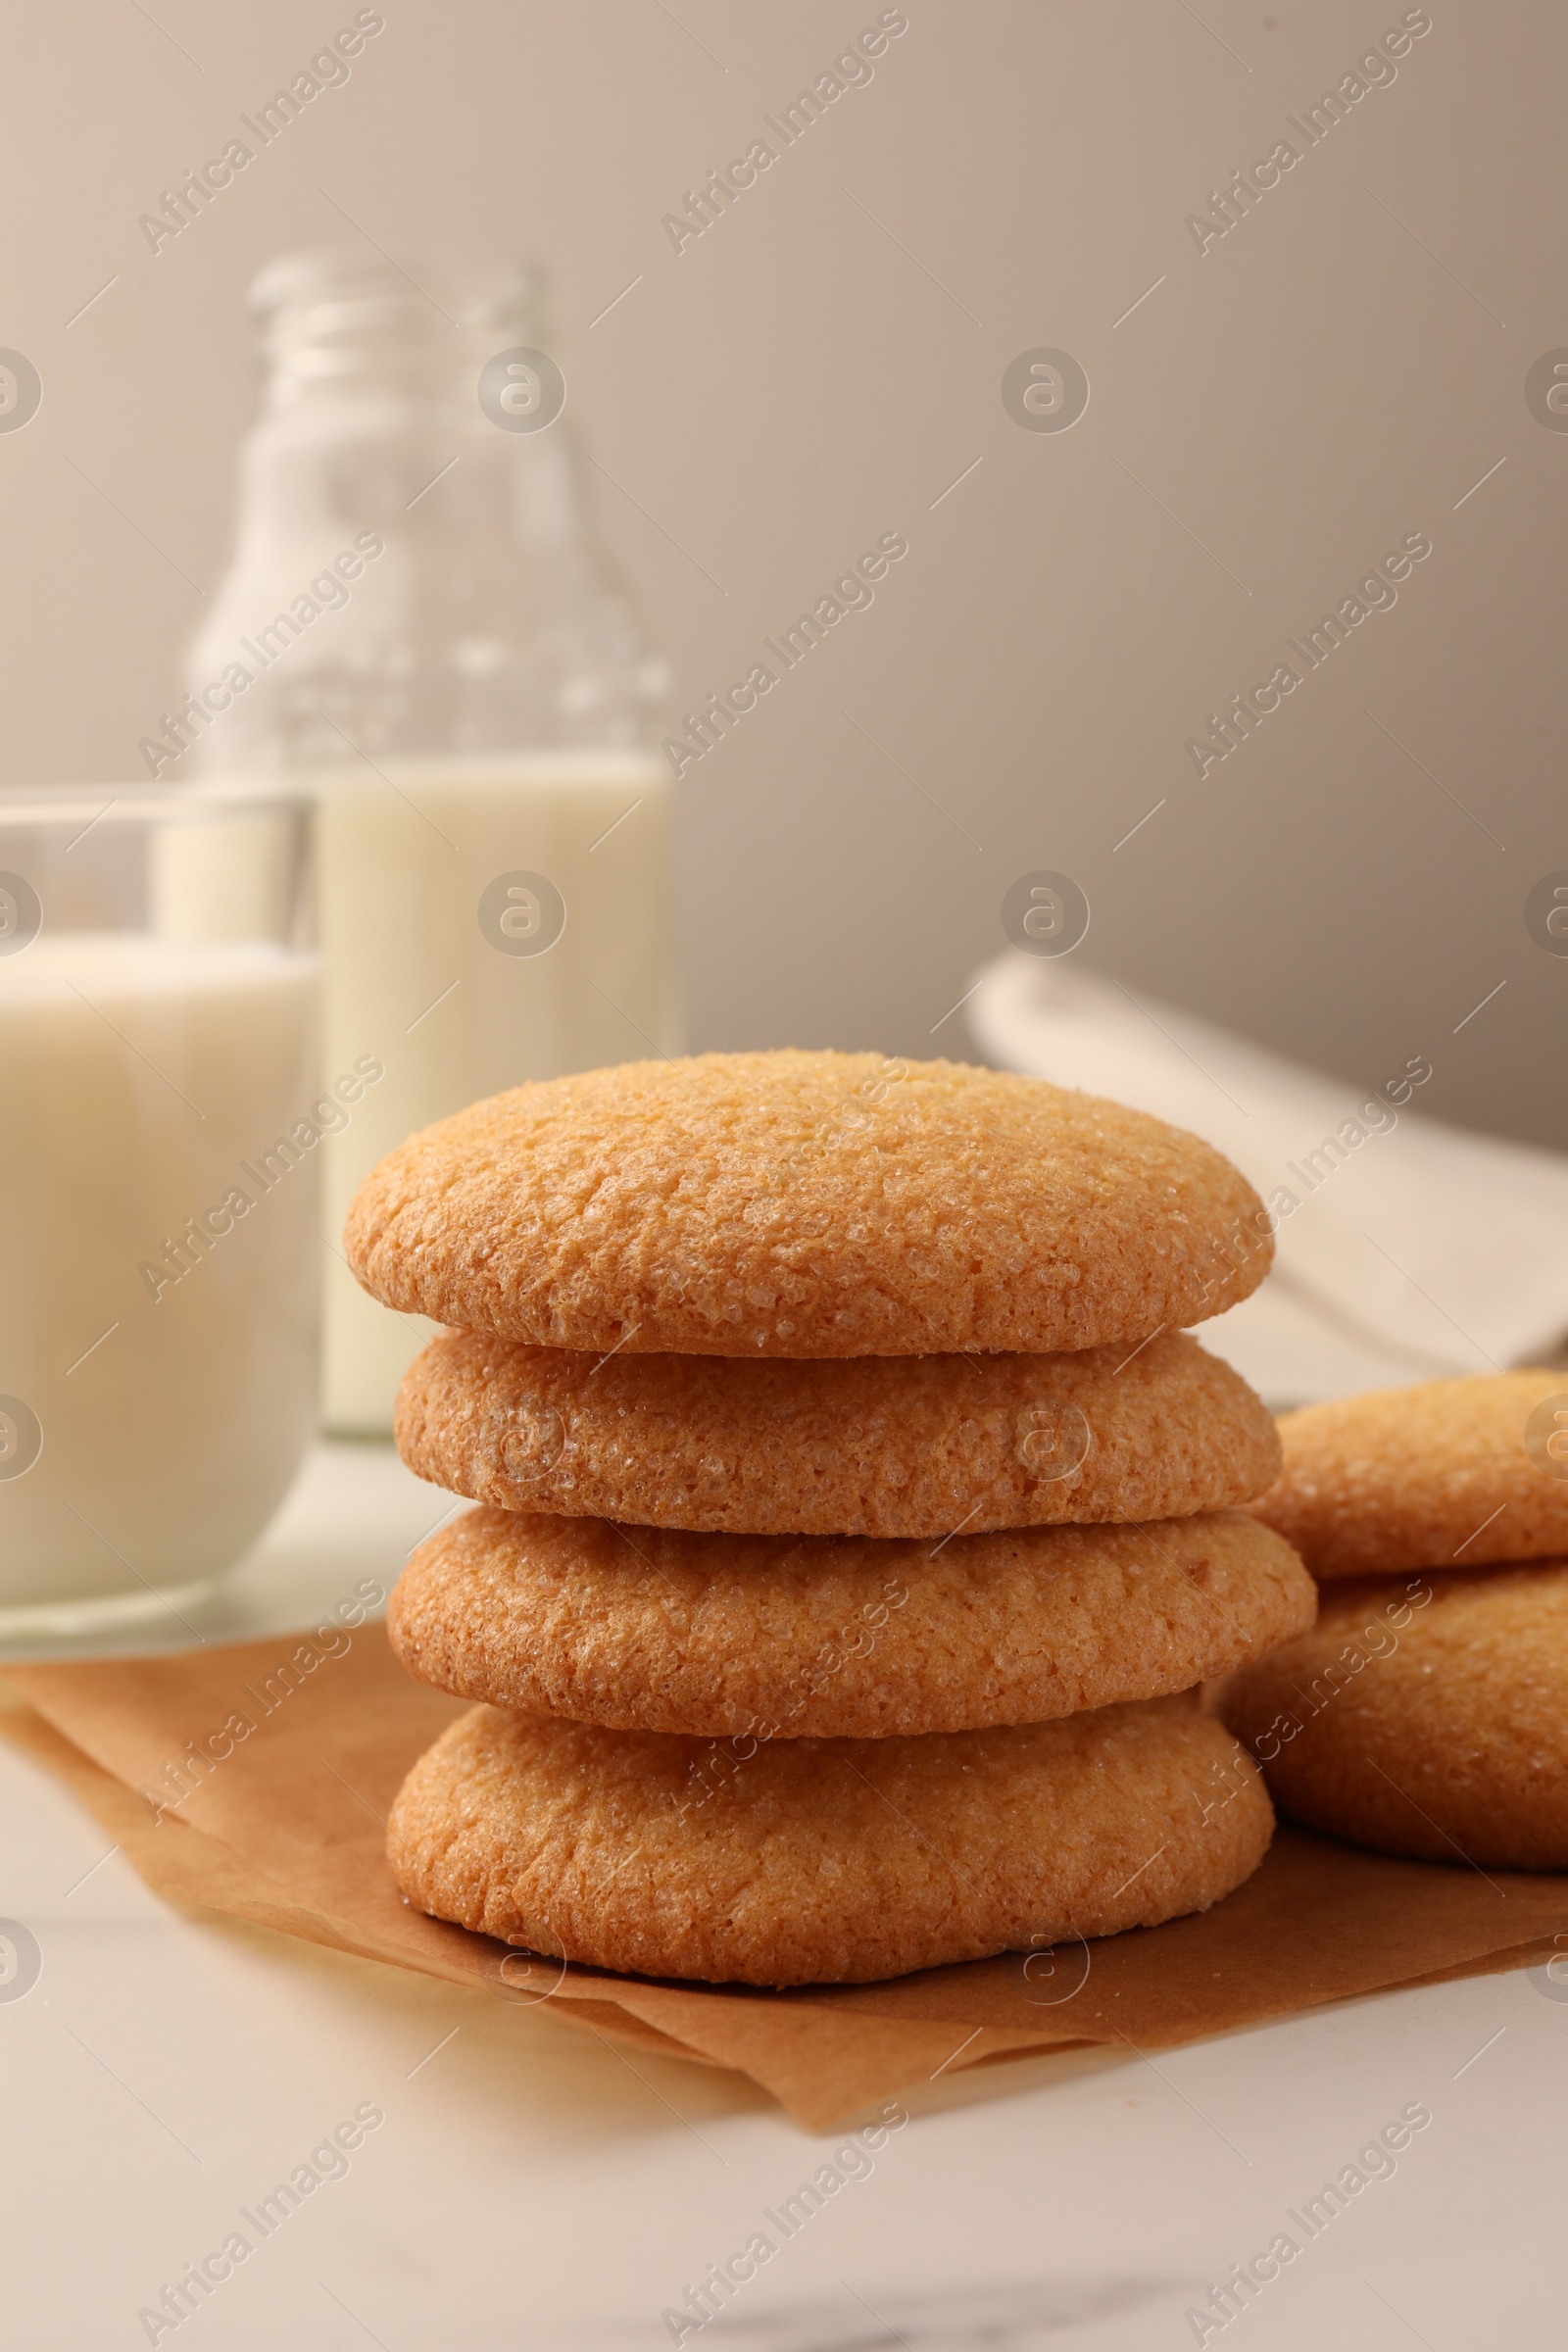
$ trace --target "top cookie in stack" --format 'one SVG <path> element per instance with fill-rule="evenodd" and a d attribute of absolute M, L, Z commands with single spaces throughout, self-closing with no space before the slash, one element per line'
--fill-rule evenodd
<path fill-rule="evenodd" d="M 1265 1213 L 1238 1172 L 1204 1145 L 1137 1112 L 1001 1072 L 834 1054 L 781 1053 L 632 1065 L 516 1089 L 414 1137 L 366 1180 L 345 1233 L 351 1263 L 374 1296 L 450 1324 L 404 1382 L 397 1439 L 414 1469 L 485 1504 L 421 1546 L 394 1595 L 388 1629 L 410 1670 L 481 1704 L 411 1774 L 392 1819 L 393 1865 L 410 1897 L 442 1917 L 606 1967 L 769 1983 L 861 1978 L 1168 1917 L 1214 1901 L 1256 1865 L 1270 1825 L 1259 1784 L 1222 1729 L 1172 1696 L 1266 1650 L 1311 1620 L 1311 1587 L 1287 1544 L 1235 1508 L 1270 1484 L 1280 1457 L 1270 1419 L 1243 1381 L 1181 1333 L 1252 1290 L 1271 1256 Z"/>
<path fill-rule="evenodd" d="M 515 1088 L 413 1136 L 366 1179 L 347 1218 L 344 1247 L 361 1283 L 387 1305 L 499 1337 L 575 1350 L 809 1359 L 1007 1350 L 1035 1353 L 1140 1342 L 1224 1311 L 1257 1287 L 1273 1255 L 1265 1213 L 1247 1180 L 1214 1150 L 1144 1113 L 1015 1075 L 940 1061 L 916 1065 L 864 1054 L 779 1052 L 624 1065 Z"/>

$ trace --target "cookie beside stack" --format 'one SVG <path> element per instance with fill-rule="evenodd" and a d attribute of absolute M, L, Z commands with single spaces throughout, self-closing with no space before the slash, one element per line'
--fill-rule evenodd
<path fill-rule="evenodd" d="M 1274 1477 L 1278 1443 L 1258 1399 L 1181 1330 L 1248 1295 L 1269 1263 L 1265 1221 L 1250 1188 L 1216 1152 L 1151 1118 L 1025 1079 L 955 1065 L 797 1052 L 636 1065 L 515 1089 L 410 1139 L 361 1188 L 344 1237 L 353 1268 L 373 1296 L 454 1326 L 412 1368 L 399 1404 L 398 1444 L 414 1469 L 480 1503 L 419 1547 L 393 1597 L 388 1631 L 411 1672 L 477 1701 L 413 1769 L 393 1810 L 388 1852 L 405 1894 L 425 1910 L 531 1948 L 622 1971 L 767 1984 L 860 1980 L 1156 1921 L 1206 1906 L 1250 1875 L 1272 1823 L 1255 1768 L 1189 1696 L 1197 1683 L 1258 1657 L 1311 1621 L 1312 1588 L 1290 1546 L 1238 1508 Z"/>
<path fill-rule="evenodd" d="M 1568 1869 L 1568 1374 L 1546 1368 L 1375 1392 L 1306 1408 L 1283 1419 L 1284 1473 L 1253 1509 L 1298 1547 L 1324 1590 L 1317 1626 L 1237 1676 L 1220 1696 L 1222 1715 L 1260 1761 L 1281 1809 L 1306 1825 L 1396 1855 L 1494 1867 Z"/>

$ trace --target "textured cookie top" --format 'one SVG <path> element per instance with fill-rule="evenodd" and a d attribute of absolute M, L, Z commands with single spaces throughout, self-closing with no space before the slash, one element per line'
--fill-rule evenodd
<path fill-rule="evenodd" d="M 1269 1413 L 1237 1373 L 1182 1334 L 1161 1335 L 1129 1356 L 1125 1347 L 1045 1355 L 869 1357 L 818 1361 L 618 1354 L 607 1359 L 466 1333 L 445 1333 L 409 1369 L 398 1399 L 394 1431 L 402 1457 L 423 1479 L 507 1509 L 570 1513 L 661 1527 L 731 1532 L 929 1537 L 1013 1526 L 1170 1519 L 1246 1502 L 1278 1475 L 1280 1445 Z"/>
<path fill-rule="evenodd" d="M 1012 1349 L 1034 1352 L 1135 1341 L 1215 1315 L 1256 1288 L 1273 1253 L 1262 1206 L 1239 1171 L 1201 1141 L 1133 1109 L 1014 1075 L 950 1063 L 891 1063 L 872 1054 L 778 1052 L 632 1064 L 518 1087 L 415 1135 L 370 1172 L 350 1207 L 344 1246 L 360 1282 L 384 1303 L 461 1327 L 574 1349 L 803 1358 Z"/>
<path fill-rule="evenodd" d="M 618 1728 L 712 1736 L 871 1738 L 1044 1721 L 1089 1708 L 1181 1690 L 1265 1652 L 1312 1621 L 1316 1589 L 1288 1545 L 1242 1511 L 1141 1527 L 1045 1528 L 926 1542 L 687 1534 L 478 1507 L 426 1540 L 411 1559 L 389 1602 L 388 1637 L 411 1673 L 456 1694 Z"/>
<path fill-rule="evenodd" d="M 388 1856 L 402 1891 L 425 1912 L 559 1958 L 647 1975 L 771 1984 L 860 1981 L 1144 1925 L 1206 1907 L 1251 1873 L 1267 1846 L 1273 1820 L 1258 1775 L 1217 1721 L 1167 1701 L 1075 1716 L 1059 1723 L 916 1740 L 778 1741 L 742 1760 L 706 1742 L 537 1720 L 480 1706 L 454 1723 L 408 1776 L 389 1817 Z"/>
<path fill-rule="evenodd" d="M 1298 1548 L 1315 1576 L 1328 1579 L 1422 1566 L 1445 1569 L 1568 1553 L 1568 1373 L 1529 1370 L 1378 1391 L 1304 1408 L 1280 1420 L 1285 1465 L 1279 1482 L 1251 1507 Z"/>
<path fill-rule="evenodd" d="M 1317 1625 L 1232 1679 L 1219 1698 L 1224 1718 L 1260 1758 L 1280 1807 L 1312 1826 L 1384 1850 L 1435 1860 L 1530 1869 L 1568 1869 L 1568 1563 L 1347 1581 L 1324 1592 Z"/>

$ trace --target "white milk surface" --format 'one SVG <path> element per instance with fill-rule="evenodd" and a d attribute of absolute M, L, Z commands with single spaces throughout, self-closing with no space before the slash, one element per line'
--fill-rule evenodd
<path fill-rule="evenodd" d="M 525 1081 L 673 1051 L 669 774 L 643 756 L 582 753 L 461 766 L 386 761 L 313 779 L 319 796 L 319 925 L 325 971 L 325 1082 L 369 1055 L 386 1070 L 326 1152 L 326 1234 L 335 1245 L 360 1179 L 405 1137 L 475 1100 Z M 385 1432 L 401 1374 L 432 1327 L 381 1307 L 361 1293 L 340 1258 L 328 1261 L 324 1383 L 327 1426 L 349 1432 Z M 485 893 L 511 873 L 543 875 L 564 903 L 564 928 L 542 953 L 508 953 L 479 919 Z M 503 910 L 520 946 L 545 938 L 549 921 L 523 886 Z"/>
<path fill-rule="evenodd" d="M 197 1584 L 227 1567 L 266 1524 L 296 1472 L 314 1425 L 320 1255 L 318 1144 L 304 1142 L 318 1086 L 317 960 L 264 945 L 171 941 L 146 934 L 52 935 L 0 961 L 0 1607 L 56 1605 Z"/>

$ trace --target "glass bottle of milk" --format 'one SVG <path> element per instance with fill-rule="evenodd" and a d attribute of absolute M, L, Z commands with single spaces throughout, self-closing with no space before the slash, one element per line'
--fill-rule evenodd
<path fill-rule="evenodd" d="M 275 261 L 252 290 L 267 375 L 260 415 L 244 448 L 236 553 L 189 655 L 188 692 L 168 733 L 172 773 L 227 778 L 309 773 L 317 790 L 326 1072 L 373 1054 L 387 1078 L 326 1157 L 325 1413 L 338 1432 L 384 1433 L 400 1374 L 426 1332 L 361 1294 L 337 1247 L 347 1204 L 364 1173 L 409 1133 L 478 1098 L 522 1081 L 673 1050 L 669 770 L 659 751 L 667 675 L 592 531 L 564 409 L 566 384 L 544 343 L 537 275 L 526 264 L 417 251 L 394 261 L 370 247 Z"/>

